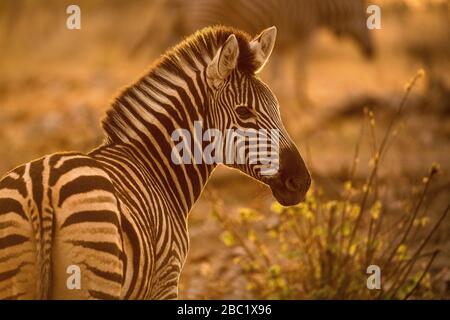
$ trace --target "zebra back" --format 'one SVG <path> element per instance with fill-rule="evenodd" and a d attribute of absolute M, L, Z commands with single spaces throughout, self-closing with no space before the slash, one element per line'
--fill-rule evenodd
<path fill-rule="evenodd" d="M 263 1 L 243 0 L 192 0 L 188 1 L 180 0 L 166 0 L 163 7 L 172 17 L 173 24 L 169 38 L 170 43 L 162 44 L 166 47 L 171 45 L 187 35 L 203 27 L 220 24 L 230 26 L 254 34 L 271 25 L 275 25 L 279 31 L 279 36 L 277 40 L 277 49 L 283 51 L 296 47 L 306 42 L 319 29 L 324 28 L 331 31 L 335 36 L 352 38 L 366 56 L 370 57 L 374 50 L 373 40 L 366 26 L 366 0 L 267 0 Z M 148 29 L 134 47 L 133 52 L 139 51 L 142 46 L 149 42 L 151 35 Z M 149 28 L 155 30 L 159 28 Z"/>

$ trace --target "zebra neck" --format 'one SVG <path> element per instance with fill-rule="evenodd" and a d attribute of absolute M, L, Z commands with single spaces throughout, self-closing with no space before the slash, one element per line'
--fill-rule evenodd
<path fill-rule="evenodd" d="M 182 85 L 172 85 L 165 83 L 164 87 L 152 77 L 147 76 L 125 91 L 117 98 L 103 123 L 107 137 L 104 145 L 99 149 L 105 158 L 118 156 L 118 159 L 111 162 L 115 165 L 129 165 L 136 164 L 144 177 L 140 177 L 145 185 L 145 179 L 150 179 L 165 193 L 171 196 L 172 200 L 179 203 L 179 211 L 186 215 L 200 195 L 215 165 L 196 162 L 175 164 L 171 157 L 175 144 L 172 138 L 172 133 L 176 130 L 181 128 L 190 131 L 195 135 L 194 130 L 195 123 L 203 120 L 201 109 L 204 101 L 199 94 L 193 94 Z M 129 175 L 132 180 L 137 175 Z M 100 154 L 94 150 L 93 155 Z"/>
<path fill-rule="evenodd" d="M 134 193 L 138 199 L 146 199 L 147 202 L 154 202 L 155 197 L 164 202 L 170 203 L 172 207 L 170 211 L 181 215 L 185 218 L 195 202 L 199 197 L 210 175 L 214 168 L 213 166 L 175 165 L 171 164 L 170 157 L 166 158 L 159 151 L 156 145 L 150 148 L 138 143 L 133 144 L 107 144 L 101 146 L 90 153 L 92 157 L 104 164 L 104 168 L 110 175 L 115 184 L 121 188 L 120 192 L 128 193 L 129 192 Z"/>

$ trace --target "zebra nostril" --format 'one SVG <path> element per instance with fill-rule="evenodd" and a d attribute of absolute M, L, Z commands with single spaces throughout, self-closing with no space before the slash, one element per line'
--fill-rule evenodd
<path fill-rule="evenodd" d="M 293 177 L 288 177 L 285 182 L 285 186 L 289 191 L 293 192 L 298 191 L 301 187 L 301 182 L 299 178 Z"/>

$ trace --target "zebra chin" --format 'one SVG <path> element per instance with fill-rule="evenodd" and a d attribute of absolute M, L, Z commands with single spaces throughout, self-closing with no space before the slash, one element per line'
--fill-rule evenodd
<path fill-rule="evenodd" d="M 290 175 L 283 177 L 285 175 L 280 174 L 273 177 L 260 179 L 269 186 L 275 199 L 283 206 L 292 206 L 297 204 L 304 200 L 309 189 L 311 184 L 311 179 L 308 171 L 305 171 L 304 174 Z"/>
<path fill-rule="evenodd" d="M 285 187 L 279 187 L 278 184 L 274 185 L 273 185 L 268 184 L 271 189 L 272 193 L 275 198 L 281 205 L 286 206 L 292 206 L 297 204 L 304 200 L 307 192 L 309 188 L 309 186 L 304 188 L 303 187 L 295 191 L 291 191 L 289 190 Z"/>

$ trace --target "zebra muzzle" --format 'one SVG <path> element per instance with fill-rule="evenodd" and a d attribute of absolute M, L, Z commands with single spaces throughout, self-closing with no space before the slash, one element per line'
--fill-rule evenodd
<path fill-rule="evenodd" d="M 270 187 L 274 196 L 280 204 L 286 206 L 295 205 L 304 200 L 305 196 L 311 185 L 311 177 L 307 168 L 297 149 L 288 149 L 282 152 L 280 156 L 281 165 L 279 174 L 272 178 L 265 181 Z"/>

